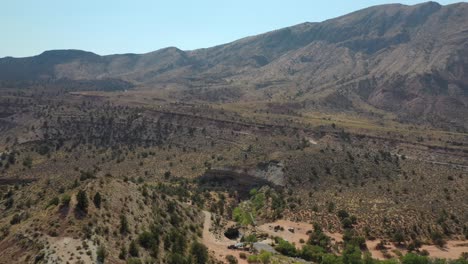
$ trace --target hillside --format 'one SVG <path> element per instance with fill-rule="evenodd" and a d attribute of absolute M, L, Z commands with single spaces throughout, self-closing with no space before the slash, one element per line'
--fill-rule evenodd
<path fill-rule="evenodd" d="M 466 129 L 468 110 L 467 48 L 468 42 L 468 4 L 462 3 L 445 6 L 432 2 L 411 6 L 393 4 L 368 8 L 345 16 L 318 23 L 306 23 L 239 40 L 228 44 L 200 50 L 182 51 L 176 48 L 168 48 L 141 55 L 132 54 L 101 56 L 87 52 L 71 50 L 48 51 L 31 58 L 4 58 L 0 60 L 0 80 L 7 81 L 64 79 L 81 80 L 124 80 L 139 86 L 160 89 L 162 84 L 175 83 L 181 88 L 193 91 L 195 87 L 202 87 L 210 93 L 222 88 L 223 100 L 268 100 L 301 102 L 304 108 L 337 111 L 346 110 L 368 115 L 382 115 L 382 111 L 396 115 L 400 121 L 418 122 L 448 129 Z M 201 95 L 197 97 L 206 100 L 221 100 L 219 96 L 212 98 Z"/>
<path fill-rule="evenodd" d="M 468 254 L 468 3 L 443 6 L 429 2 L 412 6 L 395 4 L 372 7 L 319 23 L 305 23 L 205 49 L 186 51 L 171 47 L 144 54 L 99 55 L 80 50 L 52 50 L 33 57 L 0 59 L 0 263 L 124 263 L 215 264 L 222 263 L 419 264 L 435 263 L 466 264 Z M 448 258 L 446 262 L 430 258 Z"/>

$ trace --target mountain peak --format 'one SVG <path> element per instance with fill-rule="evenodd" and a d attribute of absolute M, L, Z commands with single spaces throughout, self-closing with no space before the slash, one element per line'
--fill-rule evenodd
<path fill-rule="evenodd" d="M 61 50 L 51 50 L 45 51 L 39 55 L 37 56 L 40 57 L 51 57 L 65 59 L 73 59 L 85 56 L 86 57 L 98 57 L 100 56 L 96 54 L 91 52 L 81 50 L 71 49 L 63 49 Z"/>

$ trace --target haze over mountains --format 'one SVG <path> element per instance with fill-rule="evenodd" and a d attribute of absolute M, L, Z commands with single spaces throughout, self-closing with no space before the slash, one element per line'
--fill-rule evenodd
<path fill-rule="evenodd" d="M 305 23 L 205 49 L 186 51 L 171 47 L 145 54 L 127 54 L 103 56 L 81 50 L 53 50 L 31 58 L 0 58 L 0 263 L 100 263 L 219 264 L 223 263 L 416 264 L 468 264 L 468 2 L 444 6 L 430 2 L 413 6 L 395 4 L 372 7 L 320 23 Z"/>
<path fill-rule="evenodd" d="M 320 23 L 305 23 L 255 36 L 249 37 L 219 46 L 191 51 L 184 51 L 171 47 L 145 54 L 129 54 L 102 56 L 80 50 L 61 50 L 47 51 L 37 56 L 25 58 L 0 58 L 0 78 L 4 86 L 20 82 L 37 82 L 61 80 L 111 81 L 120 85 L 156 89 L 162 89 L 170 86 L 189 92 L 195 99 L 214 101 L 262 100 L 286 103 L 295 102 L 296 107 L 334 111 L 351 111 L 369 116 L 394 115 L 400 120 L 415 122 L 429 123 L 435 126 L 462 131 L 468 129 L 468 2 L 442 6 L 434 2 L 411 6 L 396 4 L 372 7 Z"/>

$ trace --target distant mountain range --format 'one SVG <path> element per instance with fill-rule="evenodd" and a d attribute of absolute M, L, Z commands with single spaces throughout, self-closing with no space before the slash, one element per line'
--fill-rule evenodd
<path fill-rule="evenodd" d="M 429 2 L 412 6 L 396 4 L 375 6 L 320 23 L 305 23 L 242 39 L 226 44 L 205 49 L 185 51 L 172 47 L 144 54 L 129 54 L 102 56 L 80 50 L 61 50 L 47 51 L 37 56 L 25 58 L 14 58 L 8 57 L 0 59 L 0 81 L 7 83 L 20 81 L 69 80 L 113 80 L 124 81 L 136 86 L 157 89 L 166 84 L 174 84 L 188 91 L 223 92 L 226 96 L 200 98 L 207 100 L 257 100 L 298 103 L 301 109 L 326 109 L 332 111 L 354 111 L 358 113 L 377 115 L 385 113 L 393 114 L 402 120 L 428 122 L 438 126 L 455 126 L 464 130 L 468 129 L 468 3 L 461 3 L 444 6 L 434 2 Z"/>

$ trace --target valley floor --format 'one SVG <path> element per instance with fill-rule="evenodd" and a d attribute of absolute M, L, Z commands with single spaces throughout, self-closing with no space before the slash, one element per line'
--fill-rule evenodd
<path fill-rule="evenodd" d="M 257 232 L 268 234 L 271 237 L 280 237 L 296 245 L 296 247 L 300 247 L 309 237 L 308 232 L 313 229 L 312 224 L 301 222 L 295 222 L 287 220 L 277 220 L 277 221 L 260 225 L 256 228 Z M 238 257 L 240 251 L 228 249 L 229 245 L 235 244 L 235 241 L 227 239 L 222 235 L 218 240 L 212 230 L 212 214 L 204 210 L 205 218 L 203 233 L 203 241 L 210 251 L 214 253 L 215 257 L 219 260 L 227 263 L 225 257 L 229 254 L 235 256 L 241 264 L 248 262 Z M 453 259 L 459 259 L 463 252 L 468 252 L 468 241 L 463 241 L 449 240 L 443 249 L 434 245 L 424 245 L 419 249 L 422 251 L 426 250 L 430 257 L 436 258 Z M 379 238 L 374 240 L 367 240 L 366 243 L 368 250 L 374 259 L 385 260 L 388 256 L 397 257 L 399 251 L 403 255 L 409 252 L 404 248 L 400 248 L 391 243 L 386 243 L 384 252 L 375 248 L 381 241 Z M 325 232 L 332 239 L 334 243 L 343 243 L 343 235 L 339 233 L 333 233 Z M 283 228 L 280 230 L 274 230 L 278 226 Z M 294 229 L 293 233 L 287 229 Z"/>

